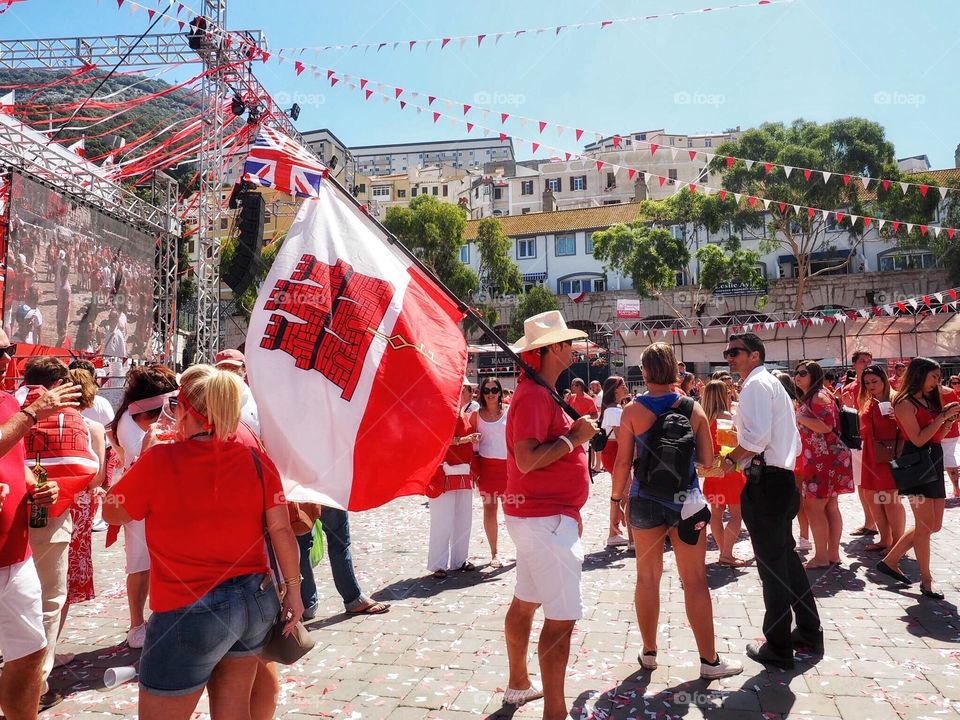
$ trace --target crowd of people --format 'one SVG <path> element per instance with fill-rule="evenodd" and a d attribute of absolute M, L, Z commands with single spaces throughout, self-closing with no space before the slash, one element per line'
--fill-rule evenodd
<path fill-rule="evenodd" d="M 658 668 L 661 583 L 666 551 L 674 554 L 703 680 L 728 677 L 744 671 L 739 659 L 718 653 L 707 571 L 708 534 L 712 534 L 720 567 L 757 566 L 764 597 L 763 643 L 746 645 L 747 657 L 775 667 L 793 668 L 796 653 L 823 654 L 823 632 L 807 572 L 839 566 L 843 521 L 838 496 L 858 492 L 865 519 L 851 534 L 869 538 L 876 580 L 912 583 L 899 564 L 909 550 L 916 556 L 922 595 L 941 600 L 930 566 L 932 536 L 942 527 L 947 477 L 956 485 L 960 377 L 942 383 L 940 365 L 921 356 L 895 368 L 892 378 L 864 349 L 853 353 L 850 381 L 839 385 L 816 361 L 800 361 L 790 373 L 766 371 L 764 343 L 753 333 L 731 334 L 723 354 L 729 368 L 697 379 L 664 343 L 653 343 L 642 353 L 643 393 L 636 393 L 620 375 L 588 383 L 575 377 L 562 397 L 555 387 L 574 360 L 573 341 L 585 336 L 554 311 L 529 319 L 517 347 L 524 365 L 514 392 L 489 375 L 477 385 L 464 378 L 452 440 L 426 491 L 431 524 L 426 568 L 436 580 L 477 569 L 470 554 L 474 491 L 479 491 L 490 567 L 515 574 L 513 598 L 503 623 L 509 670 L 503 702 L 517 706 L 543 697 L 544 719 L 567 717 L 564 682 L 572 633 L 582 615 L 583 509 L 596 471 L 609 472 L 610 508 L 605 546 L 635 550 L 635 608 L 642 641 L 637 662 L 645 672 Z M 336 588 L 349 614 L 378 615 L 391 609 L 361 592 L 352 564 L 348 513 L 335 508 L 285 501 L 280 477 L 259 437 L 258 413 L 240 350 L 224 350 L 213 365 L 195 365 L 180 375 L 158 364 L 133 367 L 116 410 L 99 395 L 94 366 L 42 355 L 28 362 L 20 391 L 0 395 L 0 647 L 0 707 L 9 720 L 28 718 L 60 699 L 47 681 L 53 668 L 74 660 L 56 647 L 72 606 L 95 598 L 92 533 L 108 525 L 107 546 L 123 535 L 129 622 L 127 646 L 140 649 L 140 718 L 189 718 L 206 689 L 213 718 L 273 718 L 279 690 L 276 665 L 260 656 L 276 623 L 288 634 L 319 611 L 311 554 L 320 523 Z M 527 652 L 537 611 L 545 615 L 537 647 L 542 687 L 531 681 Z M 0 376 L 17 349 L 0 329 Z M 502 524 L 514 543 L 515 566 L 503 555 Z M 737 556 L 745 525 L 754 556 Z M 908 528 L 902 496 L 914 515 Z"/>
<path fill-rule="evenodd" d="M 105 233 L 91 231 L 84 226 L 90 221 L 85 218 L 50 218 L 19 208 L 11 219 L 7 250 L 6 293 L 4 327 L 10 329 L 14 341 L 53 346 L 69 346 L 87 352 L 118 358 L 141 354 L 147 349 L 153 322 L 152 257 L 137 257 L 104 240 Z M 48 307 L 54 310 L 52 318 Z"/>

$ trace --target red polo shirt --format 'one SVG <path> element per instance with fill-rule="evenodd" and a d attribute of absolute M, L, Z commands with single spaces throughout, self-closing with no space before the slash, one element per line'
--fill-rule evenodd
<path fill-rule="evenodd" d="M 7 567 L 23 561 L 31 556 L 28 535 L 28 524 L 29 512 L 27 498 L 24 446 L 22 440 L 0 458 L 0 482 L 9 487 L 9 493 L 4 500 L 0 514 L 0 567 Z M 5 423 L 20 410 L 19 404 L 13 396 L 0 391 L 0 424 Z"/>

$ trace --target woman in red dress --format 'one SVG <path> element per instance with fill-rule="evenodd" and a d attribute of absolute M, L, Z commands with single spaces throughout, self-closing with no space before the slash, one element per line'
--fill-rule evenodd
<path fill-rule="evenodd" d="M 868 493 L 879 533 L 879 541 L 866 546 L 866 551 L 879 551 L 891 548 L 903 534 L 905 526 L 905 513 L 889 465 L 894 456 L 897 437 L 897 426 L 891 402 L 891 385 L 882 366 L 875 364 L 862 370 L 860 395 L 857 400 L 860 414 L 860 424 L 863 450 L 861 488 Z"/>
<path fill-rule="evenodd" d="M 850 452 L 838 435 L 839 413 L 834 397 L 823 387 L 824 373 L 818 362 L 804 361 L 797 365 L 794 377 L 797 388 L 801 395 L 797 411 L 797 421 L 802 443 L 802 463 L 797 464 L 810 528 L 814 537 L 814 556 L 806 564 L 807 569 L 823 568 L 840 564 L 840 540 L 842 533 L 842 518 L 838 503 L 838 495 L 855 492 Z"/>
<path fill-rule="evenodd" d="M 876 570 L 908 585 L 910 580 L 899 568 L 899 562 L 908 550 L 913 549 L 920 569 L 920 591 L 926 597 L 938 600 L 943 599 L 943 594 L 933 584 L 930 562 L 931 554 L 931 538 L 942 526 L 946 495 L 941 441 L 944 434 L 957 419 L 960 407 L 956 402 L 944 403 L 940 364 L 930 359 L 918 356 L 910 361 L 903 381 L 892 401 L 896 420 L 900 430 L 901 454 L 912 454 L 924 448 L 929 454 L 935 466 L 934 479 L 903 493 L 908 496 L 915 519 L 915 526 L 904 533 L 881 561 L 875 566 Z"/>
<path fill-rule="evenodd" d="M 747 480 L 742 472 L 732 472 L 721 476 L 708 476 L 704 478 L 703 494 L 710 505 L 711 517 L 710 524 L 712 533 L 720 551 L 718 562 L 721 566 L 732 567 L 741 567 L 749 562 L 734 556 L 733 549 L 741 531 L 742 521 L 740 506 L 740 497 Z M 714 449 L 718 454 L 722 445 L 735 446 L 737 442 L 730 442 L 731 438 L 725 443 L 718 436 L 718 420 L 726 421 L 729 425 L 730 432 L 734 433 L 728 388 L 723 380 L 712 380 L 705 386 L 702 406 L 709 420 Z M 729 519 L 726 526 L 722 523 L 725 509 L 729 512 Z"/>
<path fill-rule="evenodd" d="M 503 567 L 498 554 L 498 506 L 505 492 L 507 480 L 506 461 L 506 423 L 508 406 L 503 404 L 503 387 L 497 378 L 489 377 L 482 381 L 480 388 L 480 410 L 471 416 L 471 432 L 480 435 L 477 447 L 477 483 L 483 504 L 483 523 L 491 554 L 491 568 Z"/>

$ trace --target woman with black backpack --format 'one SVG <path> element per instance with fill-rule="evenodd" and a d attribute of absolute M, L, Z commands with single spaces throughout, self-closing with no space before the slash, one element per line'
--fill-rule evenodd
<path fill-rule="evenodd" d="M 667 343 L 653 343 L 644 352 L 640 361 L 648 391 L 623 410 L 618 433 L 618 453 L 614 470 L 614 492 L 610 502 L 619 505 L 629 487 L 629 522 L 636 547 L 637 569 L 635 603 L 643 644 L 638 660 L 645 671 L 657 668 L 657 626 L 659 617 L 664 537 L 670 537 L 684 591 L 687 615 L 701 659 L 700 675 L 709 680 L 737 675 L 744 669 L 739 662 L 723 659 L 716 652 L 712 607 L 706 575 L 706 528 L 710 514 L 698 485 L 696 466 L 708 469 L 706 474 L 717 473 L 709 424 L 706 415 L 697 403 L 675 391 L 677 363 L 672 349 Z"/>

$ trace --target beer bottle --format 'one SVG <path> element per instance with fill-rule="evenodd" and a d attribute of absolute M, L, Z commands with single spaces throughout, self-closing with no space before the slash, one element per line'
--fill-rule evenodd
<path fill-rule="evenodd" d="M 43 528 L 47 526 L 48 520 L 48 507 L 44 506 L 42 507 L 32 502 L 29 523 L 29 528 Z M 48 477 L 45 469 L 41 463 L 41 457 L 39 452 L 37 452 L 32 472 L 36 481 L 36 490 L 41 490 L 46 486 Z"/>

